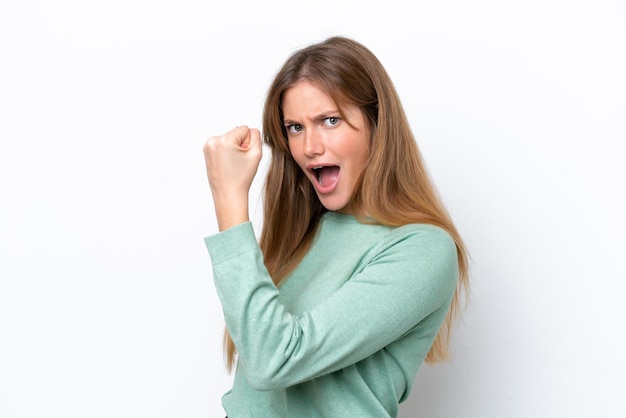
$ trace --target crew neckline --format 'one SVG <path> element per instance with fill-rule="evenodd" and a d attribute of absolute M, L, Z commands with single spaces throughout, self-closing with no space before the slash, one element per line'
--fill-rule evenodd
<path fill-rule="evenodd" d="M 329 220 L 340 222 L 353 223 L 357 223 L 359 222 L 354 215 L 350 214 L 346 214 L 332 211 L 328 211 L 324 213 L 323 218 Z"/>

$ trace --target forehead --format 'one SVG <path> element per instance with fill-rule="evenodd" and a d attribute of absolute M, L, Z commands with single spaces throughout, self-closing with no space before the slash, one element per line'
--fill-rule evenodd
<path fill-rule="evenodd" d="M 338 106 L 331 96 L 317 86 L 307 81 L 301 81 L 286 90 L 283 95 L 282 100 L 282 107 L 285 114 L 294 113 L 294 114 L 324 112 L 337 109 Z"/>
<path fill-rule="evenodd" d="M 307 80 L 303 80 L 298 82 L 283 92 L 281 105 L 282 111 L 282 122 L 288 121 L 302 123 L 307 119 L 314 120 L 330 116 L 340 116 L 348 121 L 355 122 L 365 118 L 363 110 L 357 105 L 347 100 L 340 94 L 338 96 L 332 93 L 327 93 L 327 90 L 315 83 Z"/>

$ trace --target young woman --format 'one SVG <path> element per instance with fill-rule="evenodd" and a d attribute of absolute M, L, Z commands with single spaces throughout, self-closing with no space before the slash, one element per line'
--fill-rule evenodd
<path fill-rule="evenodd" d="M 334 37 L 295 52 L 280 69 L 268 91 L 263 117 L 263 140 L 273 152 L 265 182 L 263 227 L 258 243 L 248 217 L 248 192 L 261 160 L 261 132 L 242 125 L 221 136 L 211 137 L 203 148 L 220 233 L 204 238 L 212 261 L 214 282 L 223 307 L 226 325 L 225 344 L 229 369 L 237 363 L 233 387 L 221 400 L 229 417 L 397 417 L 399 403 L 407 398 L 419 368 L 424 361 L 432 363 L 446 359 L 452 321 L 459 310 L 462 293 L 467 290 L 467 257 L 462 240 L 429 178 L 392 81 L 377 58 L 363 44 L 341 37 Z"/>

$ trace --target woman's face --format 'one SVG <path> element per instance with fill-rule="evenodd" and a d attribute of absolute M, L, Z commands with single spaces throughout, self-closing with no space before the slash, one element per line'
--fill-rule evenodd
<path fill-rule="evenodd" d="M 370 151 L 370 142 L 371 132 L 361 111 L 358 107 L 351 105 L 344 106 L 340 109 L 328 95 L 312 84 L 303 80 L 284 92 L 282 104 L 284 123 L 287 132 L 290 151 L 294 159 L 313 185 L 320 201 L 327 210 L 352 213 L 353 209 L 349 205 L 357 180 L 368 162 Z"/>

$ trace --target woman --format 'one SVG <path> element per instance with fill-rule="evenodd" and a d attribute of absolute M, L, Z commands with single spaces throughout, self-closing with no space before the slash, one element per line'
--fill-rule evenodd
<path fill-rule="evenodd" d="M 221 400 L 229 417 L 397 417 L 399 403 L 407 398 L 422 361 L 433 363 L 446 359 L 451 322 L 459 309 L 461 295 L 467 288 L 467 255 L 460 237 L 429 178 L 393 84 L 380 62 L 366 47 L 350 39 L 334 37 L 295 52 L 277 74 L 268 91 L 263 114 L 263 139 L 272 153 L 264 190 L 264 222 L 258 244 L 248 217 L 248 193 L 262 154 L 261 133 L 242 125 L 221 136 L 209 138 L 203 149 L 220 232 L 205 239 L 212 260 L 214 280 L 226 321 L 225 343 L 229 369 L 237 363 L 233 387 Z"/>

